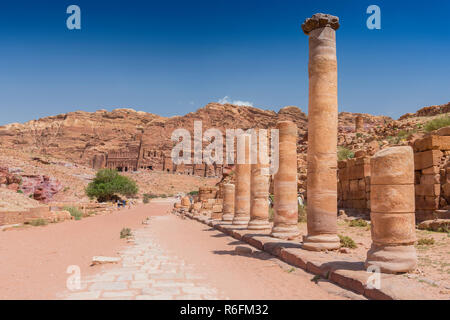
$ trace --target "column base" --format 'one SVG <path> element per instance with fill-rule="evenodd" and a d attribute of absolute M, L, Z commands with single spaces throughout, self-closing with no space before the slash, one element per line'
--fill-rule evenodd
<path fill-rule="evenodd" d="M 222 221 L 229 221 L 229 222 L 233 221 L 234 215 L 232 214 L 223 214 L 222 217 Z"/>
<path fill-rule="evenodd" d="M 323 234 L 319 235 L 303 236 L 303 243 L 302 248 L 308 250 L 312 251 L 316 251 L 335 250 L 340 248 L 340 240 L 337 235 L 329 234 Z"/>
<path fill-rule="evenodd" d="M 250 220 L 248 224 L 248 229 L 251 230 L 259 230 L 270 229 L 271 227 L 269 221 L 265 220 Z"/>
<path fill-rule="evenodd" d="M 403 273 L 413 271 L 417 265 L 417 257 L 416 250 L 413 244 L 409 245 L 387 246 L 373 244 L 367 254 L 367 258 L 365 262 L 366 269 L 370 266 L 378 266 L 381 272 L 393 274 L 398 273 Z"/>
<path fill-rule="evenodd" d="M 286 225 L 284 226 L 273 226 L 272 230 L 270 235 L 273 237 L 283 239 L 293 238 L 299 236 L 300 232 L 297 226 L 297 225 Z"/>
<path fill-rule="evenodd" d="M 234 219 L 232 221 L 232 225 L 236 225 L 240 226 L 244 225 L 248 225 L 250 218 L 249 216 L 244 216 L 238 217 L 234 216 Z"/>

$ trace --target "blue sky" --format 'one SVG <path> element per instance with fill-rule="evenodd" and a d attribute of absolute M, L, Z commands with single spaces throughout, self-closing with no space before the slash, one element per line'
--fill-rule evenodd
<path fill-rule="evenodd" d="M 12 122 L 20 122 L 77 110 L 90 111 L 128 107 L 165 116 L 180 115 L 196 110 L 209 102 L 218 101 L 227 96 L 229 101 L 239 100 L 252 102 L 255 107 L 277 110 L 286 105 L 295 105 L 307 112 L 308 91 L 307 72 L 308 42 L 300 27 L 304 19 L 317 12 L 331 13 L 341 18 L 341 28 L 337 31 L 339 110 L 389 115 L 396 118 L 407 112 L 413 112 L 421 107 L 450 101 L 450 22 L 450 2 L 445 0 L 413 1 L 348 1 L 271 1 L 243 0 L 175 1 L 53 0 L 25 1 L 17 0 L 0 3 L 0 125 Z M 81 7 L 82 30 L 67 30 L 66 25 L 66 9 L 71 3 Z M 381 9 L 381 30 L 369 30 L 366 26 L 366 7 L 376 3 Z"/>

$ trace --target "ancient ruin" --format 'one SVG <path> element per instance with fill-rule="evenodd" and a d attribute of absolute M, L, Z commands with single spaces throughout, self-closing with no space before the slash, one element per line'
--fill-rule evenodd
<path fill-rule="evenodd" d="M 242 143 L 238 143 L 237 152 L 245 156 L 235 165 L 236 169 L 235 172 L 236 176 L 235 195 L 235 211 L 233 219 L 233 225 L 247 225 L 250 219 L 250 195 L 251 187 L 250 189 L 251 177 L 250 150 L 251 146 L 251 135 L 244 134 L 243 136 Z"/>
<path fill-rule="evenodd" d="M 360 115 L 355 118 L 355 132 L 360 133 L 364 131 L 364 118 Z"/>
<path fill-rule="evenodd" d="M 303 248 L 310 250 L 327 250 L 339 248 L 340 244 L 337 234 L 337 182 L 336 178 L 337 156 L 337 132 L 338 116 L 337 93 L 337 68 L 335 30 L 339 29 L 339 18 L 330 15 L 316 14 L 303 23 L 302 28 L 305 34 L 309 36 L 309 90 L 308 123 L 308 138 L 307 197 L 308 201 L 307 216 L 308 234 L 304 239 Z"/>
<path fill-rule="evenodd" d="M 235 185 L 233 184 L 224 184 L 223 187 L 223 209 L 222 220 L 225 221 L 229 222 L 233 221 L 235 206 Z"/>
<path fill-rule="evenodd" d="M 269 229 L 271 226 L 268 219 L 269 217 L 269 204 L 268 200 L 269 196 L 269 163 L 264 163 L 261 160 L 261 154 L 260 150 L 264 148 L 259 147 L 258 139 L 253 139 L 252 144 L 252 150 L 258 150 L 255 164 L 251 164 L 251 181 L 250 220 L 248 225 L 248 229 L 252 230 Z"/>
<path fill-rule="evenodd" d="M 297 127 L 292 121 L 279 121 L 276 127 L 279 131 L 279 163 L 278 170 L 275 174 L 274 179 L 274 209 L 273 226 L 271 236 L 279 238 L 291 238 L 299 235 L 299 231 L 297 226 L 298 220 L 297 185 L 297 155 L 296 151 L 297 133 Z"/>
<path fill-rule="evenodd" d="M 371 177 L 371 229 L 373 244 L 367 254 L 366 267 L 373 266 L 379 267 L 381 272 L 392 273 L 406 272 L 411 271 L 416 267 L 417 259 L 414 243 L 416 239 L 415 228 L 414 185 L 414 159 L 411 147 L 393 147 L 379 151 L 372 157 L 371 164 L 372 179 Z"/>

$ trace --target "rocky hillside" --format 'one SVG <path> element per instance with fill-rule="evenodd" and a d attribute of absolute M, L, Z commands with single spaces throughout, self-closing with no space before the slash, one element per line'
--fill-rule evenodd
<path fill-rule="evenodd" d="M 173 142 L 169 140 L 174 129 L 184 128 L 192 132 L 194 121 L 201 120 L 203 125 L 203 130 L 213 127 L 225 132 L 225 128 L 273 128 L 278 120 L 292 120 L 297 124 L 299 131 L 299 152 L 306 150 L 307 124 L 307 117 L 302 110 L 294 106 L 287 106 L 277 112 L 250 107 L 237 106 L 228 104 L 210 103 L 204 107 L 183 116 L 178 116 L 167 118 L 144 112 L 131 109 L 116 109 L 110 112 L 103 110 L 92 112 L 79 111 L 42 118 L 21 124 L 15 123 L 0 127 L 0 148 L 14 149 L 37 155 L 47 155 L 80 164 L 89 165 L 94 155 L 100 153 L 137 144 L 142 134 L 145 145 L 151 149 L 167 151 L 171 150 Z M 353 131 L 355 117 L 360 114 L 342 112 L 339 117 L 339 123 L 340 131 L 344 133 Z M 392 120 L 392 118 L 363 115 L 368 119 L 365 126 L 370 127 L 378 125 L 384 125 Z"/>

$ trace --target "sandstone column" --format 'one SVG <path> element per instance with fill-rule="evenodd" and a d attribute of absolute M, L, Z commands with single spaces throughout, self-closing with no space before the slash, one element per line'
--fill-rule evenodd
<path fill-rule="evenodd" d="M 229 221 L 231 222 L 233 220 L 235 204 L 235 185 L 231 184 L 224 184 L 223 187 L 223 197 L 224 195 L 223 204 L 223 211 L 222 220 L 225 221 Z"/>
<path fill-rule="evenodd" d="M 236 148 L 238 152 L 244 152 L 245 156 L 244 163 L 236 163 L 235 170 L 236 177 L 235 194 L 235 210 L 232 224 L 240 226 L 247 225 L 250 219 L 250 185 L 251 181 L 250 172 L 251 168 L 250 159 L 250 150 L 251 136 L 246 134 L 245 133 L 243 139 L 244 143 Z"/>
<path fill-rule="evenodd" d="M 355 119 L 355 132 L 363 132 L 364 130 L 364 118 L 362 116 L 358 115 Z"/>
<path fill-rule="evenodd" d="M 337 179 L 336 175 L 337 159 L 337 126 L 338 122 L 337 87 L 337 67 L 335 33 L 339 26 L 339 19 L 333 16 L 319 13 L 307 19 L 302 25 L 303 32 L 309 36 L 309 95 L 308 118 L 308 143 L 307 166 L 307 224 L 308 234 L 304 239 L 303 248 L 310 250 L 329 250 L 339 248 L 340 242 L 337 233 Z"/>
<path fill-rule="evenodd" d="M 414 243 L 416 239 L 415 234 L 415 200 L 414 177 L 414 158 L 412 148 L 408 146 L 393 147 L 379 151 L 371 159 L 371 221 L 372 245 L 367 254 L 366 267 L 373 265 L 380 267 L 381 272 L 394 273 L 411 271 L 416 268 L 417 258 Z"/>
<path fill-rule="evenodd" d="M 269 164 L 263 163 L 265 161 L 261 161 L 260 154 L 260 150 L 268 150 L 262 146 L 258 147 L 258 139 L 254 139 L 252 142 L 252 150 L 257 150 L 256 163 L 251 165 L 251 195 L 250 220 L 248 225 L 248 229 L 253 230 L 269 229 L 271 227 L 268 219 L 269 213 L 269 205 L 268 201 L 269 193 Z"/>
<path fill-rule="evenodd" d="M 299 230 L 297 226 L 298 222 L 297 182 L 297 127 L 292 121 L 279 121 L 276 126 L 279 131 L 279 143 L 278 170 L 275 174 L 274 181 L 274 223 L 271 236 L 285 239 L 299 235 Z"/>

